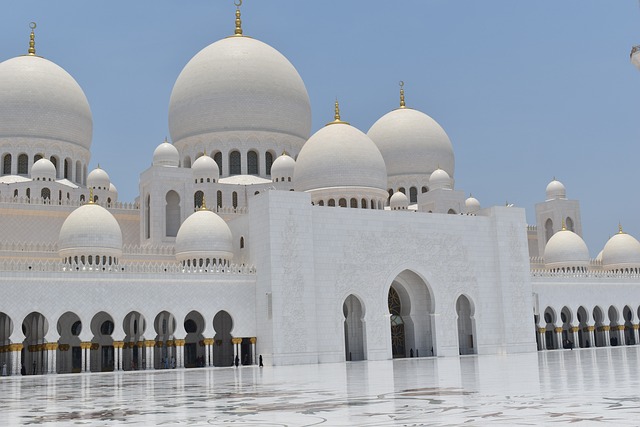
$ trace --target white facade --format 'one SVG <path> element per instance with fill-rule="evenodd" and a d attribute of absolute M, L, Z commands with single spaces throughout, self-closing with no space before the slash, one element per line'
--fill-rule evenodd
<path fill-rule="evenodd" d="M 400 107 L 379 119 L 366 134 L 343 121 L 336 101 L 334 120 L 311 136 L 310 104 L 304 83 L 291 63 L 275 49 L 257 40 L 243 37 L 239 26 L 234 36 L 217 41 L 197 54 L 182 71 L 171 93 L 169 123 L 175 146 L 165 140 L 151 153 L 152 166 L 141 172 L 138 198 L 133 203 L 121 203 L 107 173 L 99 167 L 87 174 L 91 142 L 91 115 L 86 98 L 71 76 L 49 61 L 33 54 L 0 63 L 0 78 L 43 89 L 17 105 L 15 92 L 0 92 L 0 146 L 3 150 L 0 183 L 0 360 L 12 375 L 187 367 L 266 363 L 277 365 L 536 351 L 553 347 L 638 344 L 640 244 L 621 230 L 607 245 L 601 259 L 586 259 L 578 201 L 567 200 L 565 187 L 555 179 L 547 188 L 547 199 L 536 207 L 537 226 L 527 226 L 523 209 L 508 206 L 481 208 L 478 200 L 455 188 L 453 147 L 444 130 L 430 116 L 406 107 L 402 90 Z M 60 122 L 47 122 L 51 112 L 67 114 Z M 547 253 L 545 246 L 556 232 L 569 233 L 557 236 Z M 17 113 L 36 124 L 14 121 Z M 69 129 L 66 119 L 78 124 L 78 129 Z M 30 126 L 41 133 L 29 138 Z"/>

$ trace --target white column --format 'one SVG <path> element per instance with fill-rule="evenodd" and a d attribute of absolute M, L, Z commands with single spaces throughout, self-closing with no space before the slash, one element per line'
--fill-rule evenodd
<path fill-rule="evenodd" d="M 183 359 L 184 353 L 184 348 L 185 340 L 183 339 L 181 340 L 175 340 L 175 345 L 176 345 L 175 349 L 176 353 L 176 368 L 184 368 L 184 363 Z"/>
<path fill-rule="evenodd" d="M 145 350 L 146 368 L 148 370 L 153 370 L 154 368 L 154 351 L 155 341 L 153 340 L 148 340 L 144 342 L 145 346 Z"/>
<path fill-rule="evenodd" d="M 546 350 L 546 328 L 539 327 L 537 330 L 539 337 L 539 350 Z"/>
<path fill-rule="evenodd" d="M 16 376 L 21 375 L 21 368 L 22 364 L 21 357 L 21 351 L 23 347 L 23 344 L 9 344 L 9 350 L 8 355 L 9 359 L 7 362 L 8 367 L 10 371 L 9 375 Z"/>
<path fill-rule="evenodd" d="M 124 343 L 121 341 L 114 341 L 114 360 L 115 358 L 114 365 L 115 363 L 114 370 L 117 371 L 121 371 L 123 370 L 122 363 L 122 350 Z"/>
<path fill-rule="evenodd" d="M 578 336 L 579 327 L 572 327 L 571 330 L 572 334 L 573 348 L 579 348 L 579 334 Z"/>
<path fill-rule="evenodd" d="M 633 324 L 633 329 L 634 339 L 635 345 L 640 344 L 640 338 L 639 329 L 640 325 L 636 324 Z"/>
<path fill-rule="evenodd" d="M 588 326 L 587 328 L 588 332 L 589 346 L 592 347 L 596 347 L 595 336 L 595 326 Z"/>
<path fill-rule="evenodd" d="M 256 337 L 252 337 L 251 339 L 250 337 L 251 346 L 252 362 L 253 365 L 257 365 L 258 364 L 256 352 L 256 341 L 257 341 Z"/>
<path fill-rule="evenodd" d="M 211 366 L 210 362 L 211 358 L 211 344 L 209 339 L 205 339 L 204 341 L 205 347 L 205 366 L 207 367 Z"/>
<path fill-rule="evenodd" d="M 555 328 L 555 329 L 557 345 L 558 349 L 563 349 L 563 337 L 562 335 L 563 329 L 562 327 L 559 327 Z"/>
<path fill-rule="evenodd" d="M 90 348 L 92 343 L 90 342 L 81 342 L 81 365 L 82 367 L 81 372 L 84 373 L 90 372 Z"/>
<path fill-rule="evenodd" d="M 603 326 L 604 335 L 605 337 L 604 342 L 605 340 L 605 346 L 610 346 L 610 327 L 608 326 Z"/>
<path fill-rule="evenodd" d="M 51 374 L 56 374 L 57 372 L 57 352 L 58 344 L 56 343 L 49 343 L 47 344 L 48 356 L 48 373 Z"/>

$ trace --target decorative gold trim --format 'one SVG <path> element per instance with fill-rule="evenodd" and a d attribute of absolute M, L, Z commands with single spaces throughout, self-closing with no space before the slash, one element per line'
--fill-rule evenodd
<path fill-rule="evenodd" d="M 588 326 L 586 327 L 587 331 L 591 332 L 595 331 L 595 326 Z"/>
<path fill-rule="evenodd" d="M 563 328 L 561 327 L 556 327 L 555 330 L 556 333 L 561 333 L 563 332 Z"/>
<path fill-rule="evenodd" d="M 21 343 L 17 343 L 13 344 L 9 344 L 8 347 L 9 351 L 13 352 L 14 351 L 22 351 L 24 347 L 25 346 Z"/>
<path fill-rule="evenodd" d="M 234 3 L 236 7 L 235 17 L 235 30 L 234 35 L 236 36 L 240 36 L 240 38 L 243 34 L 241 18 L 240 6 L 242 5 L 242 0 L 235 0 Z"/>
<path fill-rule="evenodd" d="M 175 347 L 175 343 L 174 340 L 167 340 L 166 342 L 166 346 L 169 347 Z"/>
<path fill-rule="evenodd" d="M 100 347 L 101 346 L 97 343 L 92 343 L 91 347 L 89 348 L 93 351 L 95 351 L 99 349 Z"/>
<path fill-rule="evenodd" d="M 622 331 L 626 330 L 625 329 L 625 326 L 623 325 L 618 325 L 617 328 L 617 330 Z"/>
<path fill-rule="evenodd" d="M 571 327 L 570 329 L 572 333 L 578 332 L 580 328 L 578 327 Z"/>
<path fill-rule="evenodd" d="M 36 22 L 31 22 L 29 25 L 30 29 L 31 29 L 29 46 L 28 53 L 29 56 L 34 56 L 36 55 L 35 42 L 35 36 L 34 31 L 37 26 Z"/>
<path fill-rule="evenodd" d="M 250 339 L 250 343 L 252 344 L 256 344 L 257 340 L 257 338 L 255 337 L 251 337 Z"/>
<path fill-rule="evenodd" d="M 349 125 L 349 123 L 347 122 L 342 121 L 340 115 L 339 103 L 337 99 L 336 99 L 334 107 L 334 121 L 332 122 L 327 123 L 325 126 L 336 124 L 344 124 Z"/>
<path fill-rule="evenodd" d="M 543 328 L 541 327 L 537 329 L 537 332 L 541 334 L 544 334 L 546 332 L 546 328 Z"/>
<path fill-rule="evenodd" d="M 404 88 L 403 90 L 404 85 L 404 81 L 400 81 L 399 83 L 400 87 L 400 108 L 402 109 L 406 108 L 405 101 Z"/>
<path fill-rule="evenodd" d="M 232 338 L 231 340 L 232 344 L 241 344 L 242 342 L 242 338 Z"/>
<path fill-rule="evenodd" d="M 175 346 L 179 346 L 181 347 L 185 345 L 185 340 L 183 339 L 176 339 L 175 341 L 174 339 L 175 345 Z"/>
<path fill-rule="evenodd" d="M 636 330 L 640 329 L 640 324 L 633 324 L 632 326 L 634 330 Z"/>
<path fill-rule="evenodd" d="M 46 343 L 45 346 L 46 350 L 49 351 L 53 351 L 57 350 L 59 346 L 57 342 L 53 342 L 51 343 Z"/>
<path fill-rule="evenodd" d="M 90 349 L 93 343 L 91 342 L 81 342 L 80 345 L 81 349 L 85 350 L 86 349 Z"/>
<path fill-rule="evenodd" d="M 125 344 L 123 341 L 114 341 L 113 344 L 114 348 L 123 348 Z"/>

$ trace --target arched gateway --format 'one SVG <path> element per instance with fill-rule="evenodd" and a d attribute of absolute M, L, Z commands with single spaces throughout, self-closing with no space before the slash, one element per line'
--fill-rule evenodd
<path fill-rule="evenodd" d="M 425 281 L 415 273 L 406 269 L 394 278 L 387 294 L 387 302 L 390 318 L 392 358 L 436 356 L 434 321 L 434 300 L 431 290 Z"/>

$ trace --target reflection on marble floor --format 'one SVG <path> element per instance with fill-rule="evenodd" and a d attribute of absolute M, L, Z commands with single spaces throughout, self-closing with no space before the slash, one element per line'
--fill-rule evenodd
<path fill-rule="evenodd" d="M 219 425 L 230 423 L 241 426 L 391 426 L 443 426 L 500 424 L 507 425 L 569 424 L 636 425 L 640 423 L 639 371 L 640 363 L 640 346 L 632 346 L 500 356 L 466 356 L 458 358 L 435 358 L 306 366 L 221 368 L 143 372 L 13 377 L 0 377 L 0 410 L 3 425 Z"/>

